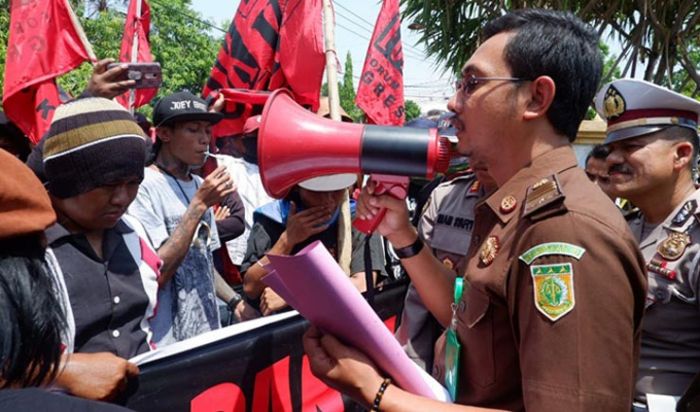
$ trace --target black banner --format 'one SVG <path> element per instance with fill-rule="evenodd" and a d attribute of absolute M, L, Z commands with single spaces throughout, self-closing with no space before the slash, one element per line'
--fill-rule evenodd
<path fill-rule="evenodd" d="M 299 315 L 175 355 L 148 363 L 141 367 L 141 374 L 131 387 L 125 406 L 140 411 L 190 411 L 194 412 L 215 411 L 317 411 L 362 410 L 358 406 L 311 375 L 307 358 L 303 352 L 301 338 L 309 323 Z M 393 331 L 402 308 L 407 283 L 401 282 L 386 287 L 375 296 L 375 309 L 382 320 Z"/>

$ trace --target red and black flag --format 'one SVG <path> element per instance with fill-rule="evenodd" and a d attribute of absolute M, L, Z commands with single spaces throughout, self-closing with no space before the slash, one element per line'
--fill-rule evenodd
<path fill-rule="evenodd" d="M 289 88 L 293 93 L 296 101 L 315 110 L 318 105 L 322 76 L 325 65 L 322 25 L 321 0 L 250 0 L 241 2 L 226 35 L 202 95 L 207 96 L 214 90 L 228 88 L 241 88 L 255 90 L 273 90 L 284 87 Z M 240 133 L 251 111 L 251 106 L 238 104 L 227 106 L 224 120 L 216 125 L 213 132 L 215 136 L 226 136 Z"/>
<path fill-rule="evenodd" d="M 151 18 L 150 7 L 146 0 L 131 0 L 128 8 L 120 51 L 119 58 L 119 62 L 153 62 L 149 41 L 150 25 Z M 157 88 L 149 88 L 147 89 L 134 89 L 134 98 L 133 107 L 140 107 L 150 102 L 155 96 L 158 90 Z M 129 98 L 131 91 L 119 96 L 116 100 L 123 106 L 130 110 Z"/>
<path fill-rule="evenodd" d="M 355 101 L 358 107 L 362 109 L 374 124 L 402 126 L 405 118 L 403 86 L 403 56 L 400 29 L 400 20 L 398 0 L 384 0 L 383 4 L 376 23 L 371 41 L 369 45 Z"/>
<path fill-rule="evenodd" d="M 92 53 L 84 37 L 67 0 L 12 0 L 11 5 L 11 13 L 3 92 L 3 107 L 7 117 L 19 127 L 34 143 L 38 142 L 49 126 L 55 109 L 61 102 L 55 78 L 70 71 L 88 59 Z"/>

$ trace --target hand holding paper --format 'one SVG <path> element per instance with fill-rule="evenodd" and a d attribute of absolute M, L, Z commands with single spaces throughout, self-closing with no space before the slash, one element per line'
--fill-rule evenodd
<path fill-rule="evenodd" d="M 390 375 L 397 385 L 412 393 L 434 399 L 447 400 L 446 390 L 410 360 L 392 334 L 374 312 L 325 248 L 320 242 L 314 242 L 294 256 L 280 256 L 268 255 L 273 270 L 262 281 L 271 287 L 287 302 L 321 330 L 337 337 L 344 343 L 361 350 L 383 371 Z"/>

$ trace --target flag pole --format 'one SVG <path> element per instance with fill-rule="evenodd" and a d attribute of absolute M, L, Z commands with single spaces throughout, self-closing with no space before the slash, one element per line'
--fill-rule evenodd
<path fill-rule="evenodd" d="M 131 54 L 131 63 L 136 63 L 138 59 L 139 35 L 138 37 L 139 31 L 134 26 L 132 47 Z M 135 98 L 135 90 L 133 87 L 129 92 L 128 106 L 128 110 L 133 114 L 134 110 Z M 137 1 L 136 10 L 136 24 L 140 24 L 142 6 L 143 0 L 130 0 L 133 1 Z"/>
<path fill-rule="evenodd" d="M 329 104 L 330 118 L 337 121 L 341 120 L 339 107 L 340 108 L 338 84 L 337 77 L 337 54 L 335 49 L 334 28 L 335 23 L 333 9 L 331 0 L 323 0 L 324 39 L 325 43 L 326 68 Z"/>
<path fill-rule="evenodd" d="M 72 23 L 87 53 L 89 58 L 93 63 L 97 61 L 96 55 L 95 55 L 91 45 L 81 25 L 70 4 L 69 0 L 63 0 L 66 7 Z"/>

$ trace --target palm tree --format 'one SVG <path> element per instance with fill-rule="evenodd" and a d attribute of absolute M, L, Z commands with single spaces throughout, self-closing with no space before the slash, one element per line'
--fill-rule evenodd
<path fill-rule="evenodd" d="M 461 66 L 474 51 L 479 41 L 479 30 L 486 22 L 510 10 L 528 7 L 535 7 L 571 11 L 595 27 L 604 40 L 618 42 L 622 52 L 604 74 L 604 78 L 609 79 L 613 73 L 621 67 L 621 76 L 642 77 L 646 80 L 695 96 L 700 95 L 700 74 L 697 68 L 700 61 L 700 8 L 695 0 L 667 0 L 663 1 L 643 0 L 614 0 L 607 2 L 591 0 L 410 0 L 401 0 L 404 19 L 411 21 L 410 27 L 421 32 L 421 40 L 429 53 L 455 73 L 459 72 Z"/>

